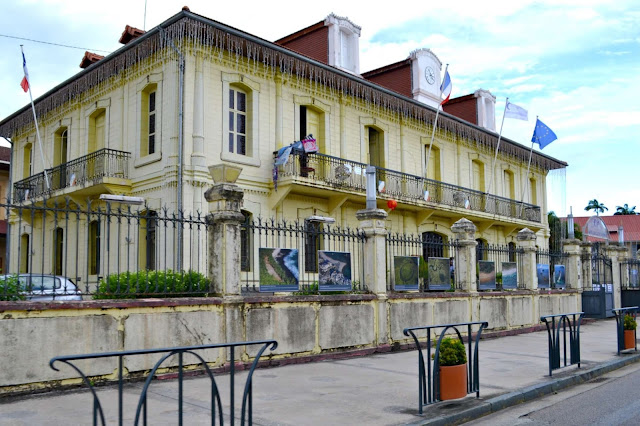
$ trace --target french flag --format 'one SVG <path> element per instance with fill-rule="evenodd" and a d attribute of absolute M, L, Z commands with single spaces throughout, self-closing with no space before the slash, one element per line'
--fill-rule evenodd
<path fill-rule="evenodd" d="M 25 52 L 22 52 L 23 60 L 23 64 L 24 76 L 20 84 L 21 88 L 23 89 L 25 93 L 29 90 L 29 80 L 27 67 L 26 63 L 26 59 L 24 53 Z"/>
<path fill-rule="evenodd" d="M 440 105 L 444 105 L 445 103 L 449 101 L 452 88 L 452 85 L 450 77 L 448 71 L 448 67 L 445 71 L 444 79 L 443 80 L 440 88 L 441 92 L 441 97 L 444 97 Z"/>

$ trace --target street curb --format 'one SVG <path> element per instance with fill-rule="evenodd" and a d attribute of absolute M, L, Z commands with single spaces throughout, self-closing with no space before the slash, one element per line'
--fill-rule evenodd
<path fill-rule="evenodd" d="M 454 425 L 461 424 L 521 403 L 530 401 L 566 388 L 587 382 L 592 379 L 636 362 L 640 361 L 640 352 L 620 359 L 615 359 L 601 364 L 588 370 L 581 371 L 577 374 L 526 387 L 520 390 L 501 395 L 481 402 L 477 405 L 459 412 L 411 423 L 408 425 Z"/>

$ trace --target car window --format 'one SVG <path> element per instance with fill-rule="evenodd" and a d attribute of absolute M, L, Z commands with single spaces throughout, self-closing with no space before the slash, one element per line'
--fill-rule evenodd
<path fill-rule="evenodd" d="M 42 291 L 49 291 L 55 288 L 60 288 L 60 280 L 56 278 L 47 276 L 41 277 L 43 276 L 31 276 L 31 290 L 35 292 Z"/>

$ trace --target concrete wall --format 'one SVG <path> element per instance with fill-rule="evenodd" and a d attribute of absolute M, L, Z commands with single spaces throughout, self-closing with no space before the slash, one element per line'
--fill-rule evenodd
<path fill-rule="evenodd" d="M 372 295 L 299 296 L 283 298 L 273 297 L 184 299 L 121 301 L 43 302 L 0 302 L 0 355 L 6 368 L 0 369 L 0 395 L 55 386 L 78 376 L 71 368 L 61 364 L 59 373 L 49 368 L 49 360 L 55 356 L 221 343 L 234 341 L 276 339 L 279 347 L 269 355 L 274 359 L 321 356 L 338 351 L 366 350 L 389 350 L 390 346 L 411 343 L 401 332 L 407 327 L 475 321 L 489 321 L 489 330 L 510 330 L 538 325 L 540 315 L 576 312 L 580 295 L 577 291 L 542 293 L 535 291 L 515 291 L 489 294 L 439 293 L 426 294 L 418 293 L 389 294 L 385 300 Z M 112 358 L 77 364 L 87 375 L 113 379 L 118 359 Z M 146 356 L 125 357 L 125 366 L 131 374 L 151 369 L 160 356 Z M 227 358 L 223 350 L 209 350 L 202 356 L 213 365 L 222 365 Z M 255 355 L 256 347 L 238 350 L 236 358 L 245 361 Z M 175 365 L 176 360 L 170 359 L 163 366 Z"/>

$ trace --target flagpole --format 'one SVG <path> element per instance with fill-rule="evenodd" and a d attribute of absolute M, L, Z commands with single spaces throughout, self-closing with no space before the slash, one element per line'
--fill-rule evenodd
<path fill-rule="evenodd" d="M 521 208 L 518 217 L 522 214 L 522 210 L 524 202 L 526 184 L 527 180 L 529 177 L 530 167 L 532 156 L 533 147 L 535 142 L 534 143 L 535 138 L 532 138 L 532 140 L 529 157 L 527 170 L 524 181 L 522 187 Z M 536 124 L 538 121 L 538 116 L 536 116 Z M 534 134 L 535 132 L 535 126 L 534 128 Z"/>
<path fill-rule="evenodd" d="M 496 166 L 498 152 L 501 140 L 501 136 L 505 119 L 506 112 L 509 102 L 507 96 L 506 100 L 505 107 L 503 114 L 503 117 L 501 125 L 498 139 L 492 165 L 492 179 L 490 183 L 489 191 L 486 193 L 491 194 L 491 190 L 493 187 L 495 180 L 495 164 Z"/>
<path fill-rule="evenodd" d="M 438 106 L 432 130 L 432 133 L 427 156 L 426 160 L 424 173 L 424 177 L 427 178 L 428 167 L 429 165 L 430 155 L 437 125 L 438 116 L 439 116 L 440 107 L 442 106 L 442 102 L 441 98 L 442 96 L 443 90 L 442 81 L 440 89 L 440 94 L 439 96 L 440 102 Z M 448 69 L 448 63 L 445 68 L 445 77 Z"/>
<path fill-rule="evenodd" d="M 51 190 L 45 161 L 43 153 L 42 145 L 39 130 L 34 103 L 32 97 L 31 86 L 28 75 L 24 75 L 27 77 L 28 88 L 34 121 L 36 132 L 37 140 L 39 147 L 39 149 L 43 166 L 45 181 L 48 190 Z M 22 54 L 24 59 L 23 45 L 20 45 Z"/>

